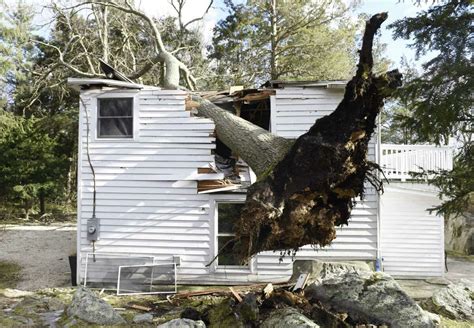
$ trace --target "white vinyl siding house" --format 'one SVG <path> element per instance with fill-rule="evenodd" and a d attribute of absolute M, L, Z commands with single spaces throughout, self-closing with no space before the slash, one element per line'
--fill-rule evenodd
<path fill-rule="evenodd" d="M 81 87 L 78 172 L 78 282 L 83 282 L 86 274 L 86 257 L 90 253 L 132 257 L 156 263 L 178 263 L 177 270 L 178 284 L 242 284 L 255 282 L 286 281 L 292 274 L 292 258 L 287 256 L 280 261 L 280 252 L 265 252 L 257 255 L 246 265 L 237 265 L 228 259 L 208 265 L 218 253 L 219 245 L 231 232 L 219 228 L 219 204 L 235 204 L 245 202 L 245 192 L 198 193 L 198 182 L 202 180 L 217 180 L 223 178 L 223 174 L 205 170 L 213 167 L 215 146 L 214 125 L 212 120 L 193 116 L 185 107 L 186 92 L 174 90 L 165 90 L 112 80 L 71 79 L 69 83 Z M 277 89 L 271 99 L 271 131 L 281 136 L 295 138 L 307 131 L 316 119 L 333 111 L 342 97 L 342 88 L 326 83 L 310 86 L 286 86 Z M 365 200 L 355 207 L 349 226 L 338 229 L 337 238 L 332 247 L 316 250 L 306 246 L 296 254 L 297 259 L 331 258 L 374 261 L 379 255 L 379 199 L 374 189 L 368 186 Z M 99 223 L 99 238 L 93 245 L 87 238 L 87 223 L 93 213 L 93 176 L 87 157 L 88 152 L 95 172 L 96 192 L 96 216 Z M 108 117 L 97 111 L 102 99 L 134 99 L 124 101 L 133 106 L 131 119 L 126 109 Z M 107 279 L 113 282 L 117 267 L 96 266 L 95 271 L 89 267 L 86 280 Z M 99 126 L 104 118 L 112 121 L 105 136 L 99 133 Z M 369 158 L 376 160 L 377 142 L 373 141 L 369 150 Z M 130 123 L 134 131 L 130 135 Z"/>

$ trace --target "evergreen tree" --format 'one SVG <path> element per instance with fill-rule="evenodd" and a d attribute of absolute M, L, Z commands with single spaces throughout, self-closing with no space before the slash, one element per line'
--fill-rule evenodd
<path fill-rule="evenodd" d="M 454 170 L 450 172 L 443 172 L 431 182 L 441 188 L 441 195 L 448 199 L 436 210 L 445 214 L 457 213 L 464 210 L 472 199 L 474 188 L 474 149 L 472 136 L 473 128 L 473 118 L 472 95 L 474 74 L 473 57 L 473 21 L 472 0 L 449 0 L 433 6 L 412 18 L 407 18 L 397 21 L 391 25 L 395 37 L 414 40 L 410 47 L 415 48 L 417 56 L 426 55 L 433 57 L 423 64 L 424 72 L 410 80 L 400 91 L 400 98 L 406 99 L 410 114 L 404 121 L 404 126 L 415 130 L 420 141 L 430 141 L 439 144 L 446 143 L 451 136 L 461 138 L 463 145 L 455 160 Z"/>
<path fill-rule="evenodd" d="M 327 80 L 348 79 L 352 72 L 356 57 L 354 53 L 356 38 L 357 22 L 351 20 L 348 14 L 349 8 L 341 0 L 329 0 L 317 2 L 307 0 L 288 1 L 264 0 L 250 0 L 245 4 L 235 4 L 230 0 L 225 1 L 228 8 L 228 16 L 217 23 L 210 52 L 210 58 L 214 60 L 215 79 L 219 81 L 222 88 L 233 85 L 256 86 L 270 79 Z"/>

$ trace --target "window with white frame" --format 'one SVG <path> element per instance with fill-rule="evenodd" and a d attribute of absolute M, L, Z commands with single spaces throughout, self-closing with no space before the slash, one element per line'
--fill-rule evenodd
<path fill-rule="evenodd" d="M 217 266 L 241 266 L 236 255 L 233 251 L 234 242 L 231 242 L 235 235 L 233 228 L 240 215 L 244 205 L 243 203 L 231 202 L 217 202 L 217 251 L 220 252 L 217 261 Z"/>
<path fill-rule="evenodd" d="M 97 138 L 133 138 L 133 109 L 134 97 L 116 97 L 114 98 L 97 98 Z"/>

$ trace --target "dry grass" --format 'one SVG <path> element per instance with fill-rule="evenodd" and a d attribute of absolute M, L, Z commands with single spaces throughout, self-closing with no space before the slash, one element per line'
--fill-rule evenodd
<path fill-rule="evenodd" d="M 441 328 L 471 328 L 474 326 L 474 322 L 458 321 L 449 319 L 441 316 Z"/>
<path fill-rule="evenodd" d="M 15 288 L 17 283 L 20 279 L 21 266 L 13 262 L 5 261 L 0 261 L 0 288 Z"/>

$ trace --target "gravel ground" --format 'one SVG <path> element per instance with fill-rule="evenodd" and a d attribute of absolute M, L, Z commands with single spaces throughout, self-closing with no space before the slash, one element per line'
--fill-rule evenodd
<path fill-rule="evenodd" d="M 75 252 L 76 246 L 76 232 L 75 223 L 68 224 L 41 226 L 4 226 L 0 228 L 0 261 L 12 261 L 18 263 L 22 268 L 21 279 L 16 288 L 23 290 L 34 290 L 42 288 L 70 286 L 70 271 L 68 259 L 69 255 Z"/>
<path fill-rule="evenodd" d="M 68 224 L 41 226 L 6 226 L 0 227 L 0 261 L 12 261 L 17 263 L 23 268 L 21 279 L 16 288 L 23 290 L 34 290 L 42 288 L 61 287 L 70 286 L 70 272 L 68 256 L 76 251 L 76 227 L 74 222 Z M 473 281 L 474 261 L 463 258 L 448 257 L 448 271 L 443 278 L 437 278 L 421 280 L 397 280 L 412 297 L 419 299 L 430 297 L 434 290 L 441 288 L 452 282 L 456 282 L 462 279 L 469 279 Z"/>

